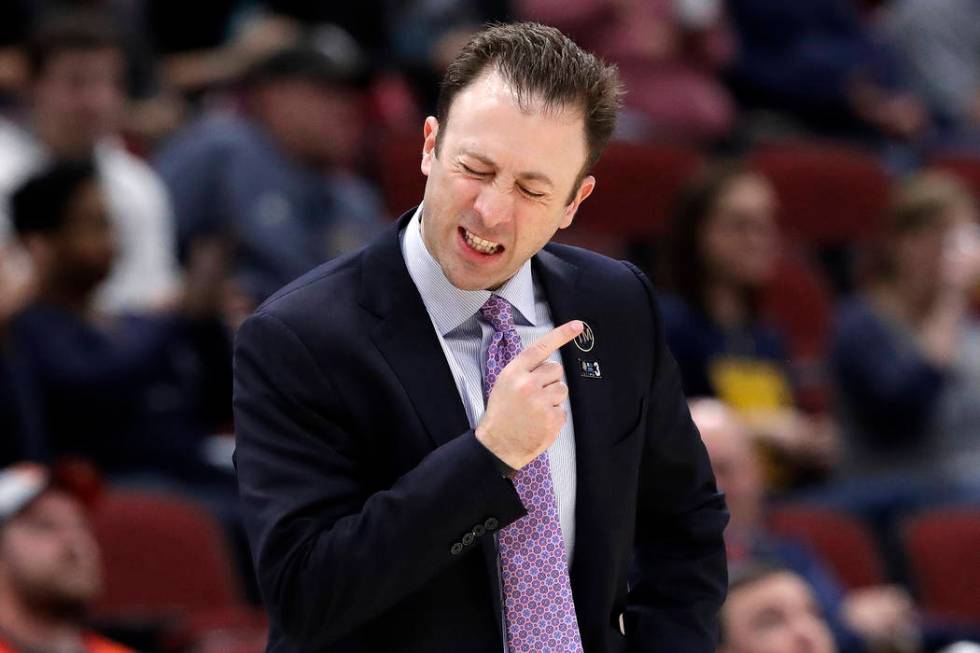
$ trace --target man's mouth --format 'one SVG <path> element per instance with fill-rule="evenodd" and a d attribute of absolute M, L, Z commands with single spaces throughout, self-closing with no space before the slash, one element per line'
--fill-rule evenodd
<path fill-rule="evenodd" d="M 476 251 L 482 254 L 489 255 L 496 254 L 504 249 L 502 245 L 498 243 L 481 238 L 470 232 L 461 226 L 460 231 L 463 238 L 467 245 Z"/>

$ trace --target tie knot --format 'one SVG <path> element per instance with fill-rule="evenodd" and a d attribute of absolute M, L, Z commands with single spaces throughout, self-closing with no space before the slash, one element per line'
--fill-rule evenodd
<path fill-rule="evenodd" d="M 491 325 L 495 331 L 504 332 L 509 332 L 514 330 L 514 320 L 512 310 L 510 304 L 504 299 L 497 295 L 491 295 L 490 297 L 480 309 L 482 315 Z"/>

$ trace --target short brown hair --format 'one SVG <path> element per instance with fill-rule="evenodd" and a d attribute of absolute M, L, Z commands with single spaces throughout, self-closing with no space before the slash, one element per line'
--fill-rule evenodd
<path fill-rule="evenodd" d="M 594 55 L 585 51 L 557 29 L 536 23 L 525 22 L 509 24 L 492 24 L 474 36 L 450 64 L 442 80 L 437 105 L 437 118 L 444 130 L 451 105 L 456 95 L 474 81 L 489 67 L 493 67 L 512 87 L 519 105 L 526 109 L 532 100 L 542 100 L 548 108 L 579 107 L 584 113 L 588 154 L 584 170 L 592 169 L 614 130 L 623 92 L 616 67 L 606 64 Z"/>
<path fill-rule="evenodd" d="M 96 10 L 73 10 L 55 12 L 44 17 L 38 27 L 32 34 L 28 44 L 28 58 L 30 74 L 35 79 L 43 74 L 49 62 L 57 55 L 71 51 L 114 50 L 125 56 L 125 44 L 122 32 L 118 25 L 108 13 Z"/>
<path fill-rule="evenodd" d="M 912 176 L 896 187 L 891 197 L 885 221 L 885 228 L 888 234 L 893 236 L 903 234 L 936 224 L 946 211 L 958 207 L 975 205 L 975 201 L 969 189 L 956 178 L 947 173 L 936 171 L 925 171 Z"/>

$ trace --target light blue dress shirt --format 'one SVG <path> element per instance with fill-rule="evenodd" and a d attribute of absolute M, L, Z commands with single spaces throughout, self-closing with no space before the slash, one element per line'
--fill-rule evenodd
<path fill-rule="evenodd" d="M 483 378 L 487 350 L 493 333 L 492 327 L 479 316 L 479 309 L 491 295 L 490 290 L 468 291 L 453 286 L 425 246 L 420 229 L 423 209 L 421 205 L 401 235 L 401 248 L 410 276 L 418 289 L 452 373 L 471 426 L 475 428 L 484 413 Z M 570 404 L 567 397 L 562 405 L 568 417 L 556 440 L 548 450 L 552 478 L 558 504 L 560 524 L 566 549 L 566 561 L 570 565 L 573 558 L 576 490 L 576 468 L 574 431 Z M 515 327 L 525 348 L 555 328 L 542 287 L 533 278 L 531 264 L 528 260 L 515 275 L 494 292 L 514 306 Z M 549 359 L 561 364 L 560 352 L 554 352 Z M 566 382 L 564 371 L 561 380 Z"/>

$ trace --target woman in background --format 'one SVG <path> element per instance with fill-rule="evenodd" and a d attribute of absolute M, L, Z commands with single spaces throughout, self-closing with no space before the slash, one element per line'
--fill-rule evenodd
<path fill-rule="evenodd" d="M 784 335 L 760 315 L 761 294 L 775 274 L 780 245 L 775 216 L 778 201 L 770 181 L 738 163 L 728 162 L 708 169 L 694 179 L 681 196 L 673 226 L 667 277 L 674 294 L 663 297 L 661 303 L 668 341 L 679 365 L 687 396 L 716 396 L 739 411 L 777 464 L 770 465 L 771 479 L 778 485 L 790 483 L 799 472 L 825 471 L 834 457 L 835 429 L 827 418 L 808 416 L 797 409 Z"/>

